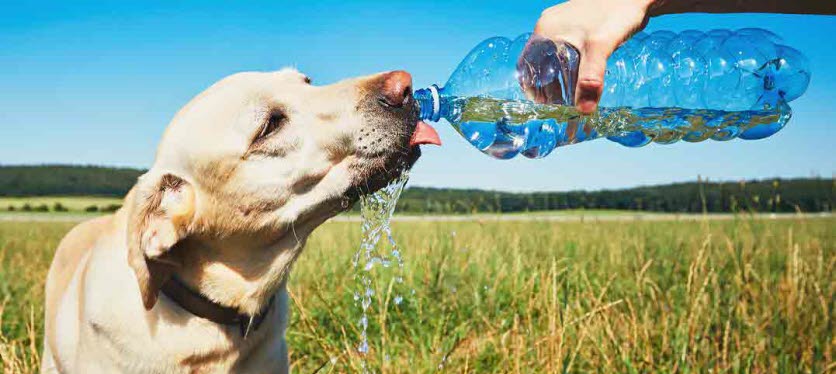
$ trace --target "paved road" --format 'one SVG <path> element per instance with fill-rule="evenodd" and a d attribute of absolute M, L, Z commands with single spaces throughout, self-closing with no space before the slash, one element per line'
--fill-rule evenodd
<path fill-rule="evenodd" d="M 771 214 L 724 214 L 720 213 L 704 214 L 630 213 L 596 213 L 585 215 L 575 212 L 565 214 L 554 213 L 510 214 L 499 215 L 491 214 L 463 215 L 431 215 L 401 216 L 397 215 L 392 219 L 397 222 L 416 222 L 479 221 L 483 222 L 498 221 L 544 221 L 567 222 L 597 222 L 620 221 L 697 221 L 705 219 L 714 220 L 729 220 L 737 218 L 749 218 L 773 220 L 784 219 L 829 218 L 833 217 L 832 213 L 822 213 L 800 214 L 789 213 Z M 79 222 L 93 217 L 96 215 L 84 214 L 19 213 L 0 213 L 0 221 L 27 222 Z M 359 222 L 361 217 L 354 215 L 344 215 L 333 218 L 332 221 L 349 222 Z"/>

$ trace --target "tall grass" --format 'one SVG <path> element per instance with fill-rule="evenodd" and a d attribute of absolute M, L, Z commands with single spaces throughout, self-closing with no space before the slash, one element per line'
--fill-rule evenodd
<path fill-rule="evenodd" d="M 0 226 L 0 359 L 4 373 L 28 373 L 37 372 L 40 356 L 43 326 L 43 309 L 44 293 L 43 286 L 53 253 L 63 235 L 71 228 L 73 224 L 59 223 L 42 224 L 19 222 L 2 222 Z"/>
<path fill-rule="evenodd" d="M 836 370 L 833 359 L 834 255 L 834 218 L 771 221 L 743 219 L 733 221 L 565 223 L 532 222 L 406 222 L 394 224 L 394 232 L 405 256 L 404 284 L 391 281 L 391 270 L 379 268 L 373 274 L 376 301 L 370 309 L 370 353 L 364 357 L 375 372 L 528 373 L 598 372 L 603 373 L 821 373 Z M 359 242 L 358 223 L 329 223 L 314 233 L 288 284 L 293 298 L 292 320 L 288 333 L 294 373 L 358 372 L 361 356 L 357 353 L 359 308 L 354 306 L 351 257 Z M 37 365 L 42 323 L 42 285 L 51 252 L 69 225 L 0 223 L 0 298 L 2 305 L 0 359 L 6 372 L 32 372 Z M 405 298 L 399 305 L 392 301 L 397 294 Z"/>

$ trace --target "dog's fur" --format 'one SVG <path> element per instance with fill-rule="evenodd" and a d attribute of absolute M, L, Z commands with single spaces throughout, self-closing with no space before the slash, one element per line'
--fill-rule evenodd
<path fill-rule="evenodd" d="M 60 244 L 47 277 L 43 373 L 117 373 L 288 372 L 288 359 L 284 333 L 288 318 L 288 298 L 284 287 L 287 275 L 312 230 L 353 203 L 359 195 L 381 187 L 415 162 L 420 152 L 408 144 L 417 120 L 414 103 L 395 108 L 378 103 L 385 74 L 343 81 L 329 86 L 315 87 L 298 71 L 288 69 L 270 73 L 239 73 L 216 83 L 181 109 L 165 131 L 151 169 L 142 176 L 126 198 L 124 207 L 114 215 L 99 218 L 77 225 Z M 252 315 L 271 305 L 262 325 L 244 337 L 236 326 L 219 324 L 194 316 L 159 291 L 174 274 L 188 287 L 218 304 Z"/>

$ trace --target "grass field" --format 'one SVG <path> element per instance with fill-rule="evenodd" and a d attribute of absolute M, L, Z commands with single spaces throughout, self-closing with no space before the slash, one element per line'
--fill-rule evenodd
<path fill-rule="evenodd" d="M 393 283 L 387 269 L 374 273 L 376 296 L 371 312 L 369 365 L 377 372 L 528 373 L 592 372 L 609 373 L 819 373 L 834 371 L 834 312 L 836 220 L 829 218 L 772 221 L 741 218 L 733 221 L 557 223 L 553 222 L 400 222 L 393 229 L 406 257 L 404 284 Z M 295 373 L 358 372 L 361 362 L 357 353 L 359 308 L 354 306 L 352 256 L 359 242 L 359 223 L 340 222 L 325 225 L 315 233 L 294 271 L 289 285 L 293 296 L 292 321 L 288 333 Z M 42 327 L 42 286 L 53 248 L 72 224 L 0 222 L 0 356 L 5 372 L 32 372 L 37 365 Z M 396 294 L 406 298 L 399 306 L 392 301 Z"/>

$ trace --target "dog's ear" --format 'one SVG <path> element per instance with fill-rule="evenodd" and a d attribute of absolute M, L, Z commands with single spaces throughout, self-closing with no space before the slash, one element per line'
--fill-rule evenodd
<path fill-rule="evenodd" d="M 160 289 L 179 265 L 177 260 L 170 251 L 174 246 L 188 235 L 194 218 L 195 202 L 194 190 L 190 183 L 170 173 L 157 173 L 149 172 L 141 177 L 126 201 L 128 205 L 128 261 L 136 276 L 144 306 L 148 311 L 155 305 Z"/>

